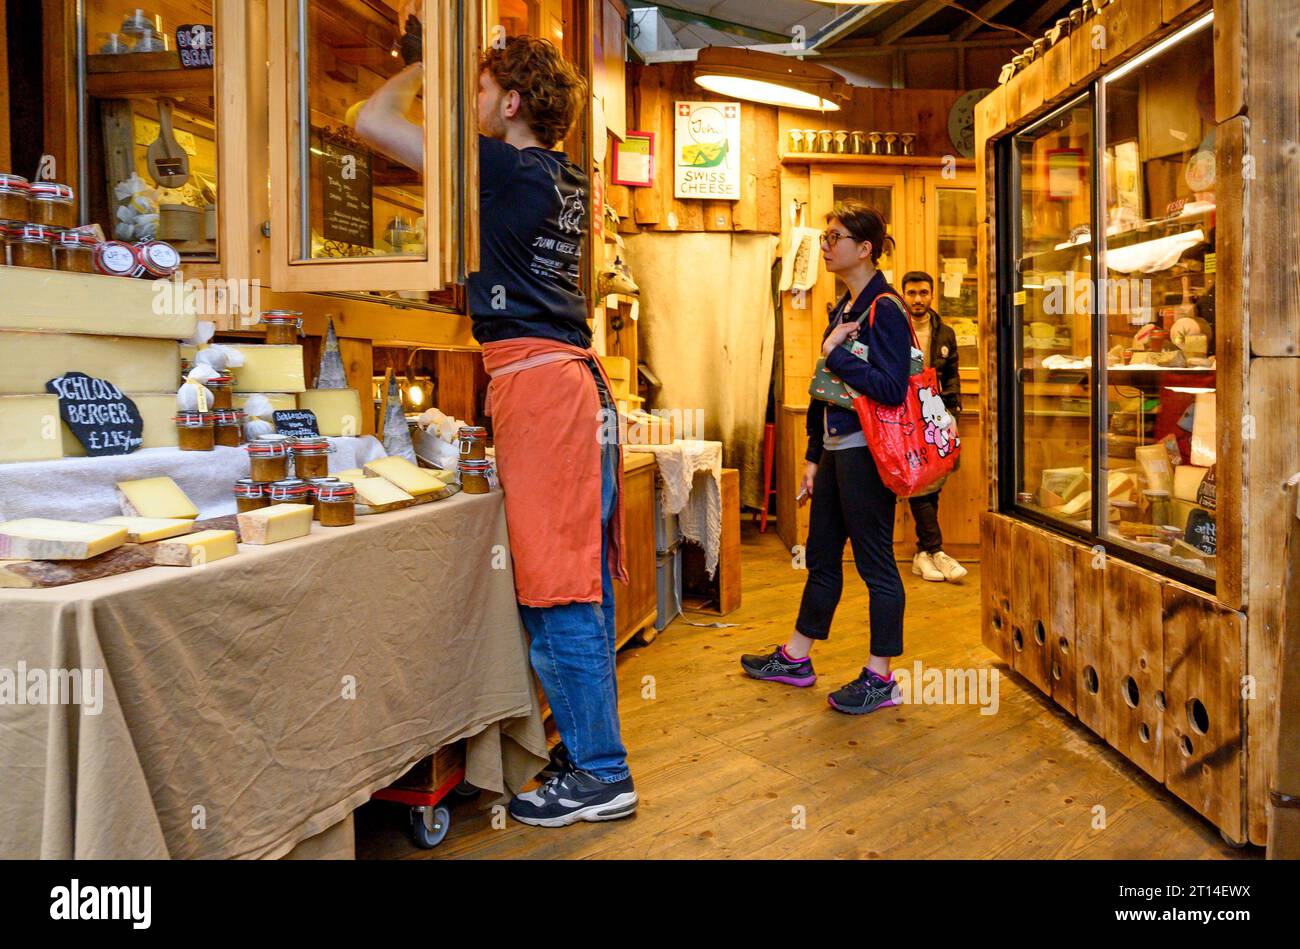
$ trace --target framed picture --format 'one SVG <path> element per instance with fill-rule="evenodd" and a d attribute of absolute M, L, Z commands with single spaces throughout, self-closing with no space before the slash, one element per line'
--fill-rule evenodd
<path fill-rule="evenodd" d="M 1085 181 L 1086 167 L 1083 148 L 1058 148 L 1045 150 L 1046 181 L 1045 196 L 1051 200 L 1072 200 L 1082 193 Z"/>
<path fill-rule="evenodd" d="M 625 140 L 615 142 L 614 149 L 611 183 L 621 185 L 636 187 L 651 187 L 654 182 L 655 134 L 650 132 L 627 130 Z"/>

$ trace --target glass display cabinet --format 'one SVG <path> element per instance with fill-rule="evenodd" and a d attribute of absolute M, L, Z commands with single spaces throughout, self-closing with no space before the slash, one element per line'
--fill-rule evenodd
<path fill-rule="evenodd" d="M 1172 37 L 1149 54 L 1104 75 L 1092 88 L 998 144 L 1009 201 L 1003 214 L 1000 293 L 1012 330 L 1001 337 L 1001 357 L 1016 370 L 1006 378 L 1009 433 L 1001 461 L 1003 505 L 1086 540 L 1122 549 L 1135 560 L 1204 586 L 1214 577 L 1216 560 L 1215 180 L 1214 65 L 1211 24 L 1206 20 Z"/>

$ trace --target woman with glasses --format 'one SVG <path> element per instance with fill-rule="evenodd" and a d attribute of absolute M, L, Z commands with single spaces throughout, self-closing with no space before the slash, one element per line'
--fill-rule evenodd
<path fill-rule="evenodd" d="M 809 656 L 814 642 L 827 639 L 843 585 L 842 554 L 846 539 L 851 542 L 855 564 L 869 591 L 870 658 L 856 679 L 827 697 L 832 709 L 859 715 L 900 703 L 889 660 L 902 653 L 904 590 L 893 552 L 893 531 L 896 496 L 882 483 L 855 410 L 813 399 L 807 414 L 808 446 L 799 502 L 811 495 L 810 527 L 806 547 L 807 578 L 795 627 L 787 643 L 768 654 L 741 656 L 742 669 L 752 678 L 801 687 L 811 686 L 817 679 Z M 876 265 L 888 241 L 885 222 L 878 210 L 857 202 L 839 202 L 827 217 L 828 228 L 821 234 L 821 250 L 828 271 L 838 275 L 849 288 L 831 312 L 821 348 L 828 370 L 857 391 L 884 405 L 897 406 L 905 399 L 911 361 L 911 336 L 905 308 Z"/>

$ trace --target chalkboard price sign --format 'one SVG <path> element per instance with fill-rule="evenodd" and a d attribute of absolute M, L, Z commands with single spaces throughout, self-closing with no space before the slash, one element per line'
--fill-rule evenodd
<path fill-rule="evenodd" d="M 1217 546 L 1216 523 L 1213 514 L 1203 510 L 1193 510 L 1188 517 L 1184 538 L 1186 542 L 1206 554 L 1212 556 L 1216 555 Z"/>
<path fill-rule="evenodd" d="M 191 69 L 210 69 L 214 67 L 215 44 L 213 26 L 201 24 L 186 24 L 178 27 L 176 31 L 177 47 L 182 68 Z"/>
<path fill-rule="evenodd" d="M 46 390 L 58 396 L 61 417 L 92 457 L 129 454 L 142 446 L 143 420 L 135 403 L 110 382 L 78 372 L 71 372 L 46 382 Z"/>
<path fill-rule="evenodd" d="M 318 423 L 313 411 L 296 409 L 294 410 L 277 410 L 273 412 L 273 420 L 277 433 L 291 436 L 308 435 L 319 435 Z"/>
<path fill-rule="evenodd" d="M 373 247 L 373 207 L 371 161 L 370 153 L 362 147 L 352 147 L 327 140 L 322 143 L 323 197 L 323 235 L 325 239 L 366 247 Z"/>

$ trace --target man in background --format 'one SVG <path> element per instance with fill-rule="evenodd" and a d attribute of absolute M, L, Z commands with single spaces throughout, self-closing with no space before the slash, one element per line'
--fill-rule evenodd
<path fill-rule="evenodd" d="M 919 271 L 905 273 L 902 282 L 902 292 L 924 361 L 924 367 L 934 367 L 945 407 L 955 417 L 960 408 L 960 386 L 957 345 L 955 333 L 932 307 L 934 282 L 930 274 Z M 915 521 L 918 549 L 913 562 L 912 572 L 926 580 L 938 582 L 961 579 L 969 571 L 942 550 L 942 535 L 938 519 L 940 486 L 927 493 L 910 497 L 908 501 Z"/>

